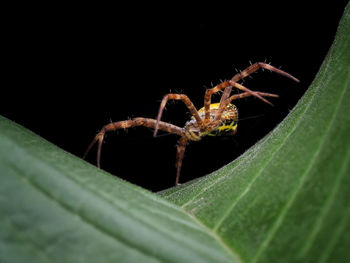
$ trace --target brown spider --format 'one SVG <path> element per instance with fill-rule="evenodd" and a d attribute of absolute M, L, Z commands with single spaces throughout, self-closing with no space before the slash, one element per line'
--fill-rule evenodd
<path fill-rule="evenodd" d="M 140 117 L 127 120 L 110 123 L 104 126 L 101 130 L 95 137 L 88 147 L 83 157 L 84 159 L 94 144 L 98 141 L 97 158 L 97 165 L 100 169 L 101 146 L 106 132 L 138 126 L 143 126 L 154 129 L 154 136 L 156 136 L 158 129 L 181 136 L 177 144 L 176 166 L 177 170 L 176 176 L 175 185 L 179 184 L 180 173 L 185 150 L 188 141 L 198 141 L 203 137 L 209 135 L 215 136 L 222 135 L 233 135 L 237 132 L 238 112 L 237 108 L 230 102 L 234 100 L 250 96 L 254 96 L 271 105 L 272 105 L 265 97 L 278 97 L 278 95 L 250 90 L 237 82 L 256 71 L 260 68 L 269 70 L 275 72 L 299 82 L 299 80 L 287 73 L 268 64 L 259 62 L 250 66 L 241 72 L 236 74 L 232 79 L 221 83 L 213 88 L 206 90 L 204 98 L 204 107 L 197 111 L 190 99 L 184 94 L 169 94 L 165 95 L 161 103 L 158 115 L 157 120 L 153 119 Z M 168 99 L 173 100 L 182 100 L 187 107 L 193 117 L 185 124 L 184 128 L 179 127 L 172 124 L 160 121 L 164 109 Z M 219 103 L 211 104 L 211 96 L 222 90 L 224 90 Z M 233 87 L 243 91 L 241 94 L 230 95 Z"/>

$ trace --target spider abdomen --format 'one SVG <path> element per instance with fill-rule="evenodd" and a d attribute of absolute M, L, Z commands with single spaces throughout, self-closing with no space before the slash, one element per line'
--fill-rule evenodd
<path fill-rule="evenodd" d="M 220 120 L 217 127 L 216 127 L 207 133 L 206 135 L 213 136 L 229 136 L 233 135 L 237 132 L 238 110 L 236 106 L 232 104 L 228 104 L 222 114 Z M 215 103 L 210 105 L 210 115 L 211 121 L 215 119 L 215 117 L 220 105 L 220 103 Z M 204 114 L 204 108 L 203 110 L 203 116 Z"/>
<path fill-rule="evenodd" d="M 236 106 L 232 104 L 228 104 L 224 110 L 221 116 L 221 121 L 224 122 L 228 121 L 229 120 L 237 121 L 238 119 L 238 110 Z M 220 103 L 212 103 L 214 104 L 210 104 L 210 117 L 211 121 L 214 120 L 215 117 L 220 105 Z M 200 109 L 199 108 L 198 112 L 201 118 L 204 119 L 205 115 L 205 111 L 204 107 Z"/>

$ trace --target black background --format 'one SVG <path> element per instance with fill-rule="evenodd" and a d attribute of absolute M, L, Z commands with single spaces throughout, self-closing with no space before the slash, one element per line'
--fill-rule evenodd
<path fill-rule="evenodd" d="M 72 154 L 81 157 L 90 141 L 102 126 L 110 122 L 139 116 L 155 118 L 161 98 L 170 91 L 187 94 L 198 108 L 202 106 L 205 89 L 233 76 L 236 69 L 243 70 L 250 62 L 266 61 L 289 72 L 301 80 L 299 84 L 270 72 L 260 72 L 244 82 L 245 86 L 251 89 L 280 94 L 280 98 L 271 100 L 275 106 L 270 106 L 254 98 L 248 98 L 235 102 L 239 109 L 241 120 L 235 137 L 210 137 L 190 144 L 186 152 L 180 181 L 184 182 L 208 174 L 233 160 L 270 131 L 284 118 L 297 102 L 313 80 L 334 38 L 337 26 L 347 1 L 296 3 L 292 1 L 273 5 L 238 2 L 225 6 L 163 6 L 159 5 L 109 6 L 84 5 L 78 6 L 17 6 L 9 9 L 4 25 L 2 40 L 6 47 L 2 50 L 4 67 L 0 114 L 26 127 Z M 127 180 L 151 190 L 156 191 L 173 186 L 175 178 L 175 145 L 178 137 L 175 135 L 152 137 L 152 130 L 140 127 L 107 135 L 102 151 L 102 168 Z M 190 116 L 181 102 L 169 103 L 162 119 L 182 127 Z M 96 151 L 95 147 L 88 157 L 89 162 L 95 163 Z"/>

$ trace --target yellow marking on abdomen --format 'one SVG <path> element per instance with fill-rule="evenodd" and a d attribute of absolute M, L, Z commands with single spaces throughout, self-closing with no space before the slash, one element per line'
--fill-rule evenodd
<path fill-rule="evenodd" d="M 212 103 L 214 104 L 210 104 L 210 110 L 215 110 L 219 109 L 220 103 Z M 198 112 L 200 114 L 204 114 L 205 112 L 205 108 L 203 107 L 199 109 Z M 228 104 L 227 107 L 233 106 L 232 105 L 232 104 Z"/>
<path fill-rule="evenodd" d="M 237 124 L 233 125 L 234 122 L 233 122 L 229 125 L 223 125 L 218 127 L 218 131 L 220 132 L 221 131 L 228 131 L 226 132 L 234 130 L 237 128 Z"/>

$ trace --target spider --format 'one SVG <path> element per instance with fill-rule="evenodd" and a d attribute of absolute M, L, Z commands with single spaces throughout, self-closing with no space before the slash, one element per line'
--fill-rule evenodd
<path fill-rule="evenodd" d="M 251 90 L 238 83 L 238 82 L 259 69 L 266 69 L 275 72 L 298 82 L 300 81 L 288 73 L 265 63 L 258 62 L 251 65 L 244 70 L 238 73 L 230 80 L 225 81 L 216 86 L 205 91 L 204 100 L 204 105 L 201 109 L 197 110 L 189 98 L 184 94 L 175 94 L 171 93 L 164 96 L 161 102 L 158 114 L 157 119 L 139 117 L 127 120 L 110 123 L 104 126 L 89 145 L 83 157 L 83 160 L 96 142 L 98 142 L 97 155 L 97 167 L 100 168 L 100 164 L 102 143 L 106 132 L 114 131 L 120 129 L 126 129 L 138 126 L 143 126 L 154 129 L 154 136 L 156 136 L 158 130 L 160 130 L 181 136 L 177 143 L 176 164 L 176 173 L 175 186 L 179 185 L 180 173 L 185 150 L 189 141 L 198 141 L 205 136 L 210 136 L 233 135 L 237 132 L 238 110 L 235 105 L 231 104 L 232 101 L 250 96 L 254 96 L 266 103 L 272 105 L 265 97 L 278 97 L 278 95 Z M 168 100 L 180 100 L 186 105 L 192 116 L 190 120 L 186 122 L 183 128 L 177 126 L 166 122 L 161 121 L 162 114 Z M 223 90 L 220 102 L 216 103 L 211 102 L 212 95 Z M 231 93 L 233 87 L 244 92 L 233 95 Z"/>

